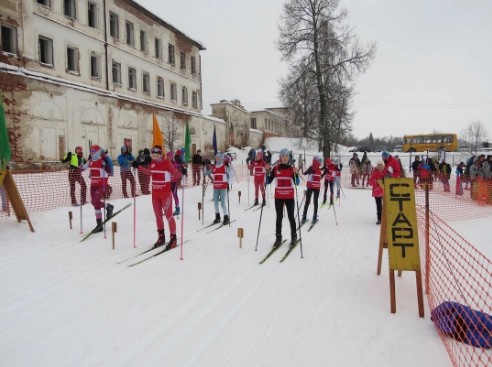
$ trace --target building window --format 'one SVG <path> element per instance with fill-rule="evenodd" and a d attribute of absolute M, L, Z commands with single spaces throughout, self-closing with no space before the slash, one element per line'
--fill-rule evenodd
<path fill-rule="evenodd" d="M 97 3 L 93 1 L 89 1 L 88 4 L 88 26 L 94 28 L 98 28 L 98 12 Z"/>
<path fill-rule="evenodd" d="M 184 70 L 186 69 L 186 56 L 184 52 L 182 50 L 180 53 L 180 68 Z"/>
<path fill-rule="evenodd" d="M 189 105 L 188 104 L 188 93 L 187 88 L 183 86 L 182 89 L 182 104 L 185 106 Z"/>
<path fill-rule="evenodd" d="M 119 39 L 119 19 L 118 15 L 112 12 L 110 12 L 110 36 Z"/>
<path fill-rule="evenodd" d="M 253 129 L 257 129 L 257 125 L 256 118 L 251 118 L 251 128 Z"/>
<path fill-rule="evenodd" d="M 147 41 L 147 32 L 146 32 L 142 30 L 140 32 L 140 47 L 141 51 L 146 52 L 148 52 Z"/>
<path fill-rule="evenodd" d="M 53 42 L 51 39 L 40 36 L 38 41 L 39 47 L 39 59 L 40 63 L 53 66 Z"/>
<path fill-rule="evenodd" d="M 116 84 L 121 85 L 121 64 L 114 61 L 112 63 L 112 78 L 113 84 Z"/>
<path fill-rule="evenodd" d="M 137 73 L 135 68 L 128 67 L 128 80 L 129 86 L 128 86 L 130 90 L 136 90 L 137 88 Z"/>
<path fill-rule="evenodd" d="M 195 56 L 191 56 L 191 73 L 192 75 L 196 75 L 196 60 Z"/>
<path fill-rule="evenodd" d="M 37 3 L 46 7 L 51 8 L 51 0 L 37 0 Z"/>
<path fill-rule="evenodd" d="M 174 45 L 170 44 L 168 46 L 168 63 L 174 66 L 175 64 L 175 50 Z"/>
<path fill-rule="evenodd" d="M 195 91 L 193 91 L 192 94 L 192 107 L 194 108 L 198 108 L 198 93 Z"/>
<path fill-rule="evenodd" d="M 66 67 L 67 67 L 66 71 L 68 72 L 75 73 L 79 74 L 79 52 L 78 48 L 71 46 L 67 46 L 67 52 L 66 50 L 67 59 L 66 57 L 67 62 Z"/>
<path fill-rule="evenodd" d="M 170 97 L 171 101 L 176 102 L 177 100 L 177 87 L 176 83 L 171 83 L 170 86 Z"/>
<path fill-rule="evenodd" d="M 16 28 L 1 24 L 1 50 L 8 53 L 15 54 L 17 53 L 17 33 Z"/>
<path fill-rule="evenodd" d="M 155 57 L 158 59 L 162 59 L 162 41 L 160 39 L 156 38 L 155 39 Z"/>
<path fill-rule="evenodd" d="M 64 15 L 72 18 L 76 19 L 76 1 L 74 0 L 64 0 Z"/>
<path fill-rule="evenodd" d="M 143 72 L 142 77 L 142 88 L 144 93 L 150 93 L 150 78 L 149 73 L 145 72 Z"/>
<path fill-rule="evenodd" d="M 101 77 L 101 59 L 100 55 L 93 53 L 92 53 L 90 57 L 90 72 L 91 78 L 96 79 L 100 79 Z"/>
<path fill-rule="evenodd" d="M 125 22 L 126 36 L 126 43 L 131 46 L 135 46 L 134 31 L 134 25 L 132 22 L 128 21 Z"/>
<path fill-rule="evenodd" d="M 157 97 L 162 98 L 164 98 L 164 81 L 162 77 L 158 77 L 157 80 Z"/>

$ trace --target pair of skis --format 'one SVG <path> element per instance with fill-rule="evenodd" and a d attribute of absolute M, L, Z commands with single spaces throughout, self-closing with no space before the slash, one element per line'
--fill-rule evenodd
<path fill-rule="evenodd" d="M 273 247 L 270 251 L 259 263 L 259 264 L 263 264 L 269 258 L 287 241 L 285 240 L 283 240 L 279 246 L 275 247 Z M 297 245 L 300 241 L 300 239 L 299 239 L 292 245 L 290 245 L 288 250 L 283 256 L 280 260 L 280 262 L 284 262 L 289 255 L 292 251 Z"/>
<path fill-rule="evenodd" d="M 81 242 L 85 241 L 86 240 L 92 235 L 95 233 L 99 233 L 100 232 L 96 231 L 97 229 L 102 228 L 105 224 L 111 220 L 117 215 L 127 208 L 133 204 L 130 203 L 128 204 L 122 208 L 114 212 L 113 212 L 111 217 L 103 221 L 100 226 L 96 227 L 96 228 L 85 235 L 80 241 Z"/>

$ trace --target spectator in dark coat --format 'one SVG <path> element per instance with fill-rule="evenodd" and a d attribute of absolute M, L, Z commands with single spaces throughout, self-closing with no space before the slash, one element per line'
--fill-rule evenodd
<path fill-rule="evenodd" d="M 201 175 L 201 170 L 203 162 L 203 159 L 201 154 L 201 150 L 199 150 L 193 155 L 192 160 L 192 168 L 193 186 L 198 185 L 200 185 Z"/>
<path fill-rule="evenodd" d="M 138 165 L 143 168 L 148 169 L 152 160 L 149 148 L 144 148 L 146 149 L 141 150 L 139 155 L 137 158 Z M 142 172 L 144 171 L 137 171 L 139 181 L 141 190 L 143 195 L 147 195 L 150 194 L 149 187 L 150 181 L 150 177 Z"/>

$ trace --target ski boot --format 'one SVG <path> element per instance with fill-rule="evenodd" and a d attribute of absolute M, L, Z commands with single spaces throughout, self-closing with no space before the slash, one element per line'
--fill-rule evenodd
<path fill-rule="evenodd" d="M 216 224 L 216 223 L 220 223 L 221 220 L 220 213 L 216 213 L 216 217 L 213 223 Z"/>
<path fill-rule="evenodd" d="M 176 234 L 171 234 L 169 243 L 167 244 L 165 249 L 166 251 L 175 248 L 177 245 L 177 241 Z"/>
<path fill-rule="evenodd" d="M 230 223 L 229 218 L 229 216 L 228 215 L 224 215 L 223 225 L 226 225 Z"/>
<path fill-rule="evenodd" d="M 92 233 L 98 233 L 103 231 L 102 219 L 96 219 L 97 224 L 95 228 L 92 231 Z"/>
<path fill-rule="evenodd" d="M 325 195 L 323 198 L 322 205 L 326 204 L 327 199 Z"/>
<path fill-rule="evenodd" d="M 157 248 L 165 244 L 165 237 L 164 230 L 158 230 L 158 234 L 159 234 L 158 240 L 154 243 L 153 248 Z"/>
<path fill-rule="evenodd" d="M 108 203 L 106 206 L 106 220 L 109 220 L 113 215 L 114 206 Z"/>
<path fill-rule="evenodd" d="M 282 239 L 281 235 L 277 235 L 276 238 L 275 242 L 274 243 L 273 248 L 277 248 L 281 245 L 282 241 Z"/>
<path fill-rule="evenodd" d="M 181 215 L 180 214 L 180 207 L 178 206 L 176 206 L 174 213 L 173 211 L 173 216 Z"/>
<path fill-rule="evenodd" d="M 306 215 L 303 215 L 301 220 L 301 224 L 305 224 L 307 222 L 307 218 Z"/>
<path fill-rule="evenodd" d="M 253 206 L 255 206 L 259 205 L 259 203 L 258 199 L 255 199 Z"/>
<path fill-rule="evenodd" d="M 267 200 L 263 199 L 262 206 L 266 206 L 266 201 Z"/>
<path fill-rule="evenodd" d="M 382 224 L 381 223 L 381 221 L 379 218 L 376 223 L 378 225 Z"/>
<path fill-rule="evenodd" d="M 295 233 L 291 235 L 291 239 L 290 246 L 292 247 L 296 245 L 298 237 L 297 239 L 297 233 Z"/>
<path fill-rule="evenodd" d="M 312 224 L 316 224 L 318 221 L 318 216 L 316 215 L 314 215 L 312 220 Z"/>
<path fill-rule="evenodd" d="M 333 197 L 334 196 L 330 196 L 330 205 L 333 205 L 334 204 Z"/>

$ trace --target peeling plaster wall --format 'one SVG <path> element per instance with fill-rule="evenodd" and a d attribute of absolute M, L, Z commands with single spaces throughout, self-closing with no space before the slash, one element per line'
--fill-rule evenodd
<path fill-rule="evenodd" d="M 207 118 L 175 113 L 143 104 L 100 95 L 63 86 L 59 86 L 2 72 L 0 76 L 0 87 L 3 92 L 7 124 L 14 162 L 33 162 L 59 160 L 67 150 L 72 150 L 79 144 L 87 153 L 89 143 L 98 144 L 109 150 L 111 157 L 116 158 L 125 139 L 131 139 L 134 152 L 141 148 L 150 147 L 152 140 L 152 114 L 156 115 L 163 133 L 166 121 L 176 121 L 178 128 L 178 136 L 174 146 L 179 147 L 184 146 L 184 132 L 186 120 L 196 133 L 192 137 L 192 142 L 198 149 L 205 150 L 206 145 L 211 145 L 213 128 L 216 126 L 219 147 L 223 148 L 223 138 L 225 131 L 225 123 Z"/>

